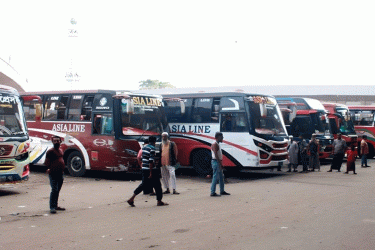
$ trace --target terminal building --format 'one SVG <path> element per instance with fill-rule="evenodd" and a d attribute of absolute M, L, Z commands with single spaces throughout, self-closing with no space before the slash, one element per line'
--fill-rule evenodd
<path fill-rule="evenodd" d="M 266 94 L 278 97 L 285 97 L 289 96 L 296 97 L 307 97 L 317 99 L 323 102 L 330 102 L 351 105 L 375 105 L 375 86 L 367 85 L 355 85 L 351 86 L 347 85 L 313 85 L 315 86 L 307 85 L 249 85 L 247 86 L 237 86 L 197 88 L 168 88 L 164 89 L 142 90 L 136 91 L 140 93 L 155 94 L 171 94 L 194 93 L 225 92 L 239 92 L 257 94 Z"/>

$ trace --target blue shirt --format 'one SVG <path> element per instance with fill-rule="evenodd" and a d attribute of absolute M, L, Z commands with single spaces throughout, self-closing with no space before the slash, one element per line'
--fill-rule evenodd
<path fill-rule="evenodd" d="M 142 169 L 150 169 L 149 167 L 150 163 L 154 163 L 155 161 L 155 147 L 151 145 L 146 145 L 142 150 Z"/>

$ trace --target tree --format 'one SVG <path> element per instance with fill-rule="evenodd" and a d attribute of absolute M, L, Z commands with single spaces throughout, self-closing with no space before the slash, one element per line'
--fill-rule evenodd
<path fill-rule="evenodd" d="M 167 82 L 161 82 L 158 80 L 152 80 L 148 79 L 138 82 L 140 83 L 139 88 L 140 90 L 153 89 L 173 88 L 175 88 L 176 87 Z"/>

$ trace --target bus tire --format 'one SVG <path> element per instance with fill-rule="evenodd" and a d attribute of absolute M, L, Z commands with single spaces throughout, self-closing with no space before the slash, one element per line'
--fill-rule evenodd
<path fill-rule="evenodd" d="M 81 153 L 77 151 L 73 151 L 75 152 L 70 153 L 67 159 L 67 167 L 69 172 L 71 176 L 79 177 L 84 175 L 86 171 L 85 162 L 83 157 Z"/>
<path fill-rule="evenodd" d="M 194 152 L 192 156 L 192 165 L 195 171 L 198 175 L 203 176 L 212 175 L 211 158 L 211 154 L 209 150 L 204 150 L 201 149 Z"/>

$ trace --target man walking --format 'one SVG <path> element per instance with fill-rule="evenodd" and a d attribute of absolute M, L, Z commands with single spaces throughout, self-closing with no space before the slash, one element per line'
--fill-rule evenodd
<path fill-rule="evenodd" d="M 214 197 L 221 196 L 216 193 L 216 187 L 217 181 L 219 178 L 220 194 L 223 195 L 230 195 L 230 194 L 224 191 L 224 178 L 223 174 L 222 157 L 222 150 L 220 144 L 223 140 L 223 134 L 220 132 L 216 132 L 215 135 L 215 141 L 212 145 L 211 148 L 212 156 L 212 160 L 211 162 L 213 171 L 213 175 L 211 187 L 211 196 Z"/>
<path fill-rule="evenodd" d="M 318 143 L 316 139 L 316 135 L 314 133 L 311 138 L 311 140 L 308 145 L 308 150 L 310 154 L 309 161 L 310 171 L 315 171 L 315 168 L 317 168 L 319 172 L 320 170 L 320 166 L 318 150 L 319 150 Z"/>
<path fill-rule="evenodd" d="M 289 168 L 287 172 L 291 172 L 292 166 L 294 172 L 297 172 L 298 162 L 298 151 L 299 149 L 297 144 L 296 141 L 293 140 L 293 138 L 291 138 L 291 143 L 288 148 L 289 163 L 288 166 Z"/>
<path fill-rule="evenodd" d="M 299 151 L 299 152 L 301 160 L 303 166 L 303 170 L 300 172 L 304 173 L 308 172 L 308 166 L 309 158 L 307 152 L 308 143 L 304 139 L 302 135 L 299 136 L 300 142 L 298 143 Z"/>
<path fill-rule="evenodd" d="M 135 189 L 132 197 L 127 201 L 130 206 L 134 207 L 134 200 L 137 195 L 143 191 L 147 182 L 147 178 L 149 179 L 151 186 L 156 190 L 157 205 L 160 206 L 169 205 L 161 200 L 163 196 L 160 180 L 160 169 L 155 167 L 155 149 L 156 137 L 150 135 L 149 140 L 149 144 L 142 148 L 142 181 L 140 185 Z"/>
<path fill-rule="evenodd" d="M 179 194 L 176 190 L 176 183 L 175 168 L 174 166 L 176 165 L 177 161 L 178 150 L 176 144 L 168 139 L 168 133 L 163 131 L 162 136 L 162 142 L 160 146 L 161 164 L 161 173 L 164 186 L 167 190 L 163 193 L 165 194 L 169 194 L 170 192 L 169 185 L 171 180 L 171 185 L 173 190 L 173 194 Z"/>
<path fill-rule="evenodd" d="M 338 169 L 338 172 L 341 172 L 340 171 L 347 146 L 346 142 L 342 138 L 341 134 L 339 133 L 333 143 L 333 152 L 334 154 L 330 170 L 327 172 L 332 172 L 333 169 Z"/>
<path fill-rule="evenodd" d="M 50 213 L 55 214 L 57 210 L 63 211 L 66 209 L 58 206 L 58 200 L 60 191 L 63 184 L 63 180 L 64 180 L 63 176 L 65 165 L 63 157 L 63 153 L 60 148 L 61 142 L 61 138 L 57 136 L 53 136 L 52 139 L 53 147 L 47 151 L 44 165 L 47 167 L 47 172 L 49 175 L 51 189 L 49 207 L 50 205 Z"/>
<path fill-rule="evenodd" d="M 369 153 L 369 149 L 368 144 L 366 140 L 367 140 L 367 136 L 365 135 L 363 135 L 362 138 L 362 140 L 360 144 L 361 161 L 361 167 L 370 167 L 367 164 L 367 156 Z"/>

